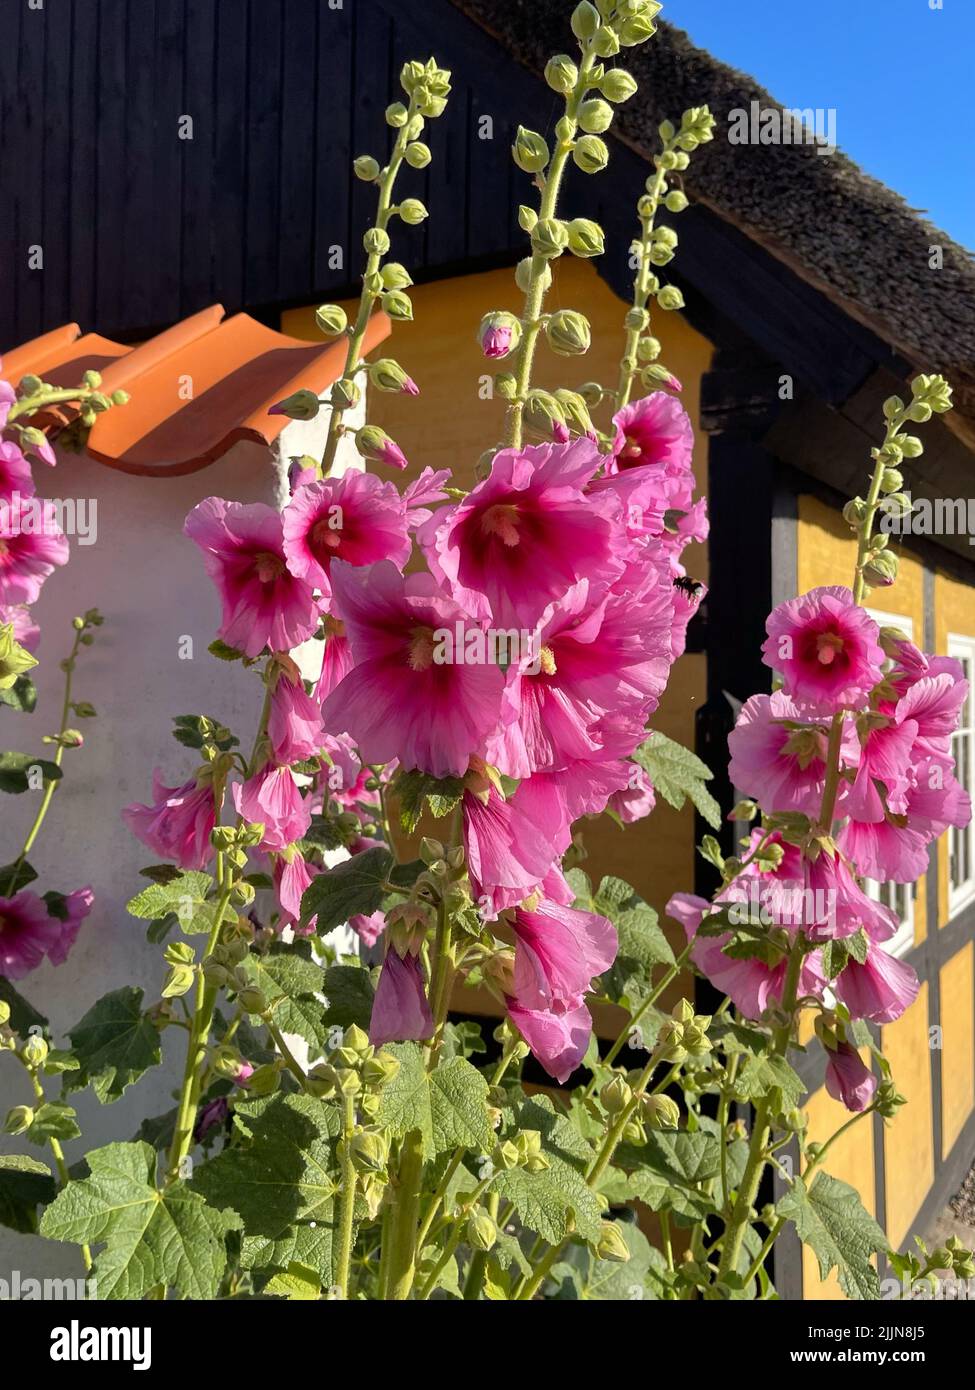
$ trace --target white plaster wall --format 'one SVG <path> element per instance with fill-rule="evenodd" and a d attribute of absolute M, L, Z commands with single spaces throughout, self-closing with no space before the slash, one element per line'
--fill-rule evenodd
<path fill-rule="evenodd" d="M 38 891 L 93 885 L 97 901 L 67 962 L 56 969 L 47 963 L 16 986 L 50 1021 L 56 1041 L 102 994 L 130 983 L 145 987 L 147 1004 L 156 1000 L 163 977 L 160 948 L 146 944 L 144 926 L 126 913 L 125 902 L 148 882 L 137 871 L 157 857 L 129 834 L 119 816 L 125 804 L 150 798 L 152 768 L 158 765 L 170 786 L 190 776 L 198 756 L 172 739 L 172 715 L 204 712 L 228 723 L 248 749 L 263 700 L 258 675 L 215 660 L 206 652 L 219 624 L 220 606 L 196 546 L 182 535 L 183 518 L 194 505 L 209 494 L 248 503 L 279 498 L 281 468 L 290 456 L 320 451 L 327 415 L 312 423 L 289 423 L 275 451 L 241 442 L 215 463 L 191 476 L 167 479 L 128 476 L 83 456 L 65 455 L 56 469 L 35 468 L 39 488 L 46 496 L 97 499 L 97 542 L 85 547 L 72 540 L 70 564 L 50 576 L 33 611 L 43 632 L 34 675 L 39 693 L 37 709 L 28 717 L 0 707 L 1 746 L 43 752 L 40 737 L 58 727 L 63 689 L 58 663 L 72 642 L 71 618 L 89 607 L 99 607 L 106 621 L 78 661 L 74 695 L 95 705 L 99 718 L 80 722 L 86 746 L 64 753 L 65 775 L 30 858 L 39 873 Z M 151 1071 L 113 1106 L 101 1106 L 89 1091 L 74 1096 L 84 1137 L 65 1146 L 69 1165 L 101 1143 L 132 1138 L 142 1120 L 171 1108 L 186 1036 L 175 1028 L 164 1035 L 164 1066 Z M 24 1277 L 68 1277 L 81 1273 L 74 1249 L 0 1229 L 0 1279 L 17 1268 Z M 0 863 L 14 859 L 35 812 L 39 791 L 0 802 Z M 0 1113 L 30 1099 L 23 1074 L 14 1060 L 0 1056 Z M 44 1153 L 20 1139 L 0 1137 L 0 1151 Z M 351 441 L 343 442 L 336 473 L 359 462 Z M 194 659 L 180 660 L 180 642 L 192 637 Z"/>

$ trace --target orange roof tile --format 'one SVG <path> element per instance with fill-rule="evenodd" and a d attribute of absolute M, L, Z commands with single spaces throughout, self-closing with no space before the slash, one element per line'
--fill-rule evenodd
<path fill-rule="evenodd" d="M 94 334 L 81 335 L 77 324 L 63 326 L 3 355 L 3 376 L 16 384 L 28 372 L 58 385 L 74 385 L 86 369 L 100 370 L 106 394 L 123 387 L 131 396 L 128 405 L 100 415 L 90 433 L 87 452 L 109 466 L 131 474 L 154 476 L 184 475 L 203 468 L 243 438 L 270 445 L 288 422 L 287 417 L 267 414 L 270 406 L 302 387 L 322 393 L 343 373 L 346 348 L 344 342 L 316 345 L 280 334 L 242 313 L 224 319 L 223 307 L 217 304 L 186 319 L 136 347 L 126 347 Z M 391 324 L 384 314 L 375 314 L 367 330 L 364 352 L 370 351 L 388 336 Z"/>

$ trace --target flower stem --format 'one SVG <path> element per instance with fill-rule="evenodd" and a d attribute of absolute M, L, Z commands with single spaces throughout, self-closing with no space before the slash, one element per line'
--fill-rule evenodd
<path fill-rule="evenodd" d="M 645 310 L 649 298 L 651 271 L 650 251 L 657 212 L 667 185 L 667 170 L 659 166 L 654 182 L 648 193 L 645 212 L 641 212 L 641 231 L 639 264 L 635 278 L 632 306 L 634 310 Z M 637 348 L 644 329 L 638 326 L 628 326 L 615 399 L 615 407 L 618 412 L 628 404 L 638 366 Z M 675 140 L 664 140 L 663 152 L 668 153 L 674 148 Z"/>
<path fill-rule="evenodd" d="M 68 1185 L 70 1178 L 63 1149 L 59 1140 L 54 1135 L 48 1135 L 48 1141 L 58 1173 L 62 1189 Z M 28 1071 L 29 1077 L 37 1100 L 43 1104 L 45 1098 L 43 1088 L 37 1076 L 33 1071 Z M 90 1246 L 85 1242 L 81 1247 L 82 1258 L 87 1272 L 91 1271 L 93 1263 Z"/>
<path fill-rule="evenodd" d="M 412 1130 L 402 1140 L 392 1225 L 387 1298 L 391 1301 L 406 1301 L 410 1296 L 415 1276 L 416 1254 L 416 1239 L 418 1226 L 421 1182 L 424 1161 L 422 1135 L 419 1130 Z"/>
<path fill-rule="evenodd" d="M 337 1265 L 337 1283 L 342 1299 L 347 1299 L 348 1293 L 353 1241 L 355 1200 L 357 1189 L 357 1173 L 352 1159 L 351 1142 L 355 1129 L 355 1111 L 354 1096 L 342 1096 L 342 1119 L 343 1129 L 341 1162 L 342 1172 L 342 1185 L 339 1203 L 339 1243 Z"/>

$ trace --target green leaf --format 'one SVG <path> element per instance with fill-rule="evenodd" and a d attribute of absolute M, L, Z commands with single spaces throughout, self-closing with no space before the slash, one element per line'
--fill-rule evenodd
<path fill-rule="evenodd" d="M 329 1028 L 325 1021 L 325 1010 L 321 999 L 315 997 L 324 989 L 324 970 L 303 954 L 297 945 L 273 945 L 266 955 L 251 954 L 244 959 L 241 967 L 264 994 L 271 1006 L 274 1024 L 283 1032 L 299 1034 L 309 1045 L 311 1056 L 321 1055 L 327 1048 Z"/>
<path fill-rule="evenodd" d="M 583 1299 L 595 1301 L 657 1301 L 659 1285 L 650 1277 L 652 1269 L 659 1273 L 666 1272 L 666 1262 L 661 1252 L 654 1249 L 638 1226 L 630 1222 L 621 1221 L 616 1223 L 630 1253 L 630 1259 L 626 1264 L 592 1259 L 589 1274 L 582 1291 Z"/>
<path fill-rule="evenodd" d="M 319 1276 L 315 1270 L 297 1261 L 291 1261 L 285 1271 L 274 1275 L 264 1288 L 263 1292 L 268 1295 L 286 1298 L 291 1301 L 315 1301 L 321 1297 L 321 1284 Z"/>
<path fill-rule="evenodd" d="M 734 1079 L 733 1088 L 735 1098 L 741 1100 L 754 1100 L 768 1098 L 776 1114 L 782 1114 L 796 1107 L 806 1093 L 806 1086 L 792 1067 L 784 1058 L 774 1055 L 749 1056 Z"/>
<path fill-rule="evenodd" d="M 10 897 L 29 885 L 37 879 L 37 873 L 26 860 L 22 862 L 15 861 L 0 868 L 0 895 Z"/>
<path fill-rule="evenodd" d="M 343 1029 L 356 1025 L 368 1032 L 373 1005 L 374 993 L 369 971 L 360 967 L 338 965 L 325 969 L 323 991 L 327 1000 L 323 1021 L 326 1028 L 339 1026 Z"/>
<path fill-rule="evenodd" d="M 207 650 L 218 659 L 227 662 L 232 662 L 243 659 L 244 654 L 240 651 L 228 645 L 219 639 L 216 639 L 210 643 Z"/>
<path fill-rule="evenodd" d="M 39 789 L 40 781 L 47 782 L 59 781 L 63 775 L 61 768 L 51 761 L 40 759 L 33 755 L 11 751 L 0 752 L 0 792 L 19 794 L 31 789 L 31 769 L 40 770 L 40 780 L 34 775 L 34 789 Z"/>
<path fill-rule="evenodd" d="M 469 1019 L 455 1024 L 447 1022 L 444 1027 L 441 1057 L 445 1059 L 455 1056 L 469 1057 L 487 1052 L 487 1046 L 483 1038 L 482 1027 Z"/>
<path fill-rule="evenodd" d="M 431 813 L 437 818 L 441 818 L 453 812 L 463 794 L 463 780 L 455 777 L 437 778 L 418 770 L 412 770 L 397 776 L 393 791 L 399 802 L 401 827 L 408 833 L 414 832 L 424 811 L 424 802 L 428 803 Z"/>
<path fill-rule="evenodd" d="M 30 713 L 35 709 L 37 700 L 37 693 L 35 685 L 29 676 L 21 674 L 10 688 L 0 689 L 0 702 L 15 709 L 19 712 Z"/>
<path fill-rule="evenodd" d="M 225 753 L 240 742 L 220 721 L 210 717 L 197 715 L 175 716 L 173 735 L 182 745 L 194 749 L 201 749 L 206 742 L 213 745 Z"/>
<path fill-rule="evenodd" d="M 423 1051 L 416 1043 L 385 1044 L 382 1050 L 396 1057 L 400 1063 L 399 1070 L 382 1088 L 377 1124 L 390 1130 L 394 1137 L 400 1138 L 414 1130 L 419 1130 L 422 1136 L 424 1157 L 429 1158 L 435 1154 L 430 1079 L 426 1069 Z"/>
<path fill-rule="evenodd" d="M 214 1299 L 226 1266 L 225 1235 L 240 1224 L 238 1216 L 210 1208 L 202 1197 L 178 1182 L 161 1193 L 155 1186 L 156 1154 L 148 1143 L 114 1143 L 86 1155 L 91 1177 L 69 1183 L 45 1211 L 39 1232 L 50 1239 L 90 1245 L 106 1243 L 96 1258 L 94 1271 L 100 1299 L 141 1299 L 158 1285 L 170 1286 L 185 1298 Z"/>
<path fill-rule="evenodd" d="M 779 1201 L 777 1211 L 779 1215 L 793 1221 L 801 1240 L 810 1246 L 818 1260 L 821 1279 L 825 1279 L 833 1268 L 837 1268 L 840 1286 L 850 1299 L 878 1301 L 881 1295 L 878 1274 L 869 1261 L 872 1253 L 886 1253 L 889 1248 L 885 1234 L 864 1208 L 857 1192 L 849 1185 L 820 1171 L 808 1191 L 801 1179 L 796 1179 L 791 1189 Z"/>
<path fill-rule="evenodd" d="M 218 904 L 213 900 L 207 900 L 207 895 L 214 885 L 210 875 L 199 871 L 187 871 L 165 882 L 156 881 L 144 888 L 127 903 L 128 912 L 139 919 L 155 921 L 173 915 L 185 934 L 210 934 L 213 928 Z M 234 921 L 237 913 L 228 905 L 224 911 L 223 921 Z"/>
<path fill-rule="evenodd" d="M 280 1095 L 236 1106 L 243 1117 L 250 1135 L 197 1168 L 192 1185 L 213 1204 L 231 1207 L 243 1221 L 242 1265 L 257 1271 L 286 1271 L 295 1261 L 315 1271 L 327 1287 L 336 1282 L 337 1216 L 332 1205 L 338 1175 L 335 1151 L 341 1128 L 340 1109 L 304 1095 Z"/>
<path fill-rule="evenodd" d="M 576 904 L 607 917 L 616 928 L 619 938 L 619 951 L 613 965 L 600 979 L 598 988 L 613 1001 L 631 1009 L 638 1008 L 651 991 L 653 970 L 656 966 L 673 964 L 673 951 L 659 924 L 656 912 L 623 880 L 608 876 L 603 878 L 596 893 L 582 899 Z"/>
<path fill-rule="evenodd" d="M 599 1239 L 600 1208 L 595 1194 L 585 1183 L 585 1171 L 592 1157 L 592 1148 L 566 1117 L 557 1113 L 547 1097 L 535 1096 L 520 1106 L 516 1122 L 517 1129 L 535 1129 L 541 1132 L 543 1153 L 551 1166 L 534 1174 L 520 1168 L 503 1171 L 495 1179 L 494 1190 L 513 1204 L 522 1223 L 552 1245 L 559 1244 L 573 1229 L 584 1239 Z"/>
<path fill-rule="evenodd" d="M 719 804 L 705 785 L 714 775 L 706 765 L 689 750 L 655 730 L 633 755 L 634 760 L 647 772 L 656 791 L 674 808 L 680 810 L 688 797 L 706 822 L 715 829 L 721 829 L 722 818 Z"/>
<path fill-rule="evenodd" d="M 65 1074 L 65 1092 L 71 1092 L 91 1086 L 103 1105 L 117 1101 L 127 1087 L 139 1079 L 149 1068 L 158 1064 L 161 1056 L 159 1032 L 142 1011 L 143 990 L 127 986 L 103 996 L 68 1033 L 79 1067 L 77 1071 Z"/>
<path fill-rule="evenodd" d="M 43 1147 L 51 1137 L 64 1141 L 79 1137 L 81 1132 L 76 1120 L 76 1112 L 74 1108 L 60 1101 L 42 1103 L 34 1112 L 34 1120 L 26 1132 L 27 1139 Z"/>
<path fill-rule="evenodd" d="M 393 857 L 384 846 L 376 846 L 358 854 L 315 877 L 303 894 L 301 909 L 301 926 L 307 925 L 311 918 L 317 916 L 317 933 L 322 935 L 347 922 L 350 917 L 357 914 L 370 915 L 381 907 L 385 893 L 384 884 L 393 865 Z"/>
<path fill-rule="evenodd" d="M 21 1233 L 28 1234 L 36 1233 L 38 1225 L 37 1207 L 47 1205 L 56 1197 L 56 1185 L 47 1165 L 27 1155 L 0 1155 L 0 1224 Z"/>
<path fill-rule="evenodd" d="M 32 1028 L 39 1029 L 43 1032 L 47 1028 L 48 1020 L 20 995 L 11 982 L 4 976 L 0 974 L 0 1001 L 6 1003 L 10 1009 L 9 1025 L 14 1032 L 25 1038 L 29 1035 Z"/>
<path fill-rule="evenodd" d="M 495 1135 L 487 1110 L 488 1083 L 476 1068 L 463 1058 L 457 1057 L 440 1063 L 430 1076 L 432 1129 L 434 1150 L 438 1153 L 461 1146 L 476 1154 L 488 1154 L 495 1145 Z"/>

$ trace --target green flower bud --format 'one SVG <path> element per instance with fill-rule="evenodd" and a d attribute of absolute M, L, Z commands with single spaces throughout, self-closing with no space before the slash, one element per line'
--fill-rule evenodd
<path fill-rule="evenodd" d="M 516 398 L 518 390 L 517 379 L 510 373 L 497 373 L 494 378 L 494 387 L 496 395 L 501 399 L 507 401 L 512 401 Z"/>
<path fill-rule="evenodd" d="M 527 173 L 536 173 L 545 169 L 550 159 L 549 147 L 541 135 L 522 126 L 519 126 L 512 150 L 514 161 L 521 170 Z"/>
<path fill-rule="evenodd" d="M 260 989 L 252 986 L 248 986 L 241 990 L 238 996 L 238 1001 L 243 1011 L 252 1015 L 262 1015 L 267 1012 L 268 1004 L 266 997 Z"/>
<path fill-rule="evenodd" d="M 540 270 L 536 272 L 534 261 L 530 256 L 519 262 L 515 270 L 515 281 L 518 288 L 524 293 L 528 293 L 534 274 L 544 293 L 548 292 L 552 283 L 552 273 L 550 267 L 546 264 L 542 266 Z"/>
<path fill-rule="evenodd" d="M 519 225 L 523 231 L 530 233 L 538 222 L 538 214 L 536 210 L 526 205 L 519 206 L 518 217 Z"/>
<path fill-rule="evenodd" d="M 597 222 L 584 218 L 576 218 L 569 222 L 567 227 L 568 247 L 574 255 L 583 259 L 603 255 L 605 244 L 604 232 Z"/>
<path fill-rule="evenodd" d="M 593 38 L 600 26 L 601 22 L 598 10 L 587 0 L 581 0 L 572 14 L 571 21 L 572 32 L 579 41 L 585 41 Z"/>
<path fill-rule="evenodd" d="M 919 437 L 911 435 L 903 435 L 899 437 L 899 443 L 903 458 L 913 459 L 922 455 L 924 451 L 924 445 Z"/>
<path fill-rule="evenodd" d="M 367 1173 L 377 1173 L 385 1170 L 388 1159 L 388 1142 L 384 1135 L 376 1131 L 363 1129 L 354 1134 L 350 1142 L 350 1156 L 353 1164 L 358 1172 Z"/>
<path fill-rule="evenodd" d="M 361 180 L 367 182 L 373 182 L 378 178 L 381 171 L 378 161 L 369 154 L 356 158 L 353 165 L 356 176 Z"/>
<path fill-rule="evenodd" d="M 496 1224 L 489 1214 L 480 1208 L 468 1220 L 465 1231 L 466 1240 L 472 1249 L 485 1252 L 492 1250 L 497 1240 L 498 1232 Z"/>
<path fill-rule="evenodd" d="M 362 1069 L 362 1079 L 367 1086 L 378 1089 L 382 1087 L 398 1073 L 400 1066 L 398 1059 L 386 1052 L 380 1052 L 365 1060 Z"/>
<path fill-rule="evenodd" d="M 630 1258 L 630 1252 L 617 1222 L 604 1220 L 601 1224 L 601 1230 L 595 1249 L 596 1259 L 622 1263 L 627 1263 Z"/>
<path fill-rule="evenodd" d="M 893 517 L 902 517 L 907 515 L 913 510 L 913 501 L 909 495 L 895 491 L 887 497 L 883 504 L 883 510 Z"/>
<path fill-rule="evenodd" d="M 582 130 L 590 134 L 598 135 L 608 131 L 612 123 L 614 114 L 612 108 L 607 102 L 597 98 L 591 98 L 582 103 L 579 113 L 579 124 Z"/>
<path fill-rule="evenodd" d="M 631 1088 L 621 1075 L 616 1075 L 603 1086 L 600 1092 L 601 1103 L 609 1115 L 616 1115 L 623 1111 L 631 1102 L 633 1093 Z"/>
<path fill-rule="evenodd" d="M 596 382 L 586 382 L 581 385 L 579 389 L 579 394 L 588 406 L 594 408 L 600 404 L 604 394 L 602 386 Z"/>
<path fill-rule="evenodd" d="M 386 292 L 382 297 L 382 308 L 392 320 L 410 322 L 413 318 L 413 308 L 411 298 L 403 291 L 395 290 Z"/>
<path fill-rule="evenodd" d="M 12 623 L 0 624 L 0 690 L 7 690 L 14 686 L 19 677 L 38 664 L 36 659 L 22 646 L 16 641 Z"/>
<path fill-rule="evenodd" d="M 572 432 L 580 435 L 593 436 L 596 432 L 585 400 L 581 393 L 564 388 L 559 388 L 555 393 L 557 399 L 562 407 L 568 426 Z"/>
<path fill-rule="evenodd" d="M 907 417 L 913 421 L 919 423 L 925 423 L 931 419 L 933 412 L 933 407 L 925 401 L 915 400 L 908 409 L 907 412 Z"/>
<path fill-rule="evenodd" d="M 526 428 L 537 437 L 550 441 L 556 433 L 556 426 L 565 427 L 566 423 L 564 411 L 554 394 L 540 389 L 534 389 L 529 392 L 525 403 L 523 415 Z"/>
<path fill-rule="evenodd" d="M 638 83 L 628 72 L 620 68 L 612 68 L 605 75 L 600 85 L 601 90 L 604 96 L 608 101 L 618 104 L 628 100 L 638 91 Z"/>
<path fill-rule="evenodd" d="M 273 407 L 271 413 L 282 414 L 292 419 L 305 420 L 311 420 L 317 416 L 321 404 L 317 395 L 313 391 L 306 389 L 300 389 Z"/>
<path fill-rule="evenodd" d="M 641 339 L 638 345 L 637 353 L 640 360 L 645 362 L 657 360 L 662 352 L 662 346 L 658 339 L 652 336 L 648 336 Z"/>
<path fill-rule="evenodd" d="M 431 163 L 432 153 L 427 145 L 417 140 L 407 146 L 405 153 L 406 162 L 414 169 L 423 169 Z"/>
<path fill-rule="evenodd" d="M 425 206 L 418 198 L 408 198 L 398 206 L 399 215 L 404 222 L 412 226 L 421 224 L 429 215 Z"/>
<path fill-rule="evenodd" d="M 4 1124 L 4 1133 L 16 1136 L 24 1133 L 30 1128 L 34 1121 L 34 1110 L 28 1105 L 18 1105 L 8 1111 Z"/>
<path fill-rule="evenodd" d="M 348 325 L 348 319 L 345 311 L 341 306 L 333 304 L 321 305 L 317 310 L 315 317 L 318 328 L 325 336 L 333 337 L 344 333 Z"/>
<path fill-rule="evenodd" d="M 888 550 L 884 549 L 871 552 L 864 568 L 864 577 L 867 583 L 873 587 L 886 587 L 894 583 L 898 574 L 899 564 L 896 554 Z"/>
<path fill-rule="evenodd" d="M 679 213 L 686 209 L 688 205 L 688 200 L 685 194 L 680 189 L 674 189 L 669 192 L 664 200 L 664 204 L 668 211 L 675 213 Z"/>
<path fill-rule="evenodd" d="M 361 398 L 361 392 L 355 381 L 349 378 L 343 378 L 334 383 L 330 395 L 330 402 L 335 409 L 343 410 L 355 407 Z"/>
<path fill-rule="evenodd" d="M 911 389 L 915 402 L 925 402 L 934 413 L 945 413 L 952 409 L 952 388 L 941 375 L 922 375 L 912 380 Z M 911 418 L 920 420 L 920 416 L 912 414 Z"/>
<path fill-rule="evenodd" d="M 680 1110 L 678 1104 L 669 1096 L 662 1094 L 644 1096 L 642 1104 L 644 1118 L 651 1130 L 676 1130 L 679 1124 L 680 1116 Z"/>
<path fill-rule="evenodd" d="M 656 26 L 649 13 L 636 15 L 624 21 L 618 32 L 621 44 L 626 47 L 635 47 L 645 42 L 656 33 Z"/>
<path fill-rule="evenodd" d="M 401 128 L 406 124 L 408 117 L 408 111 L 405 105 L 399 101 L 390 105 L 386 108 L 385 117 L 387 124 L 394 128 Z"/>
<path fill-rule="evenodd" d="M 857 530 L 862 526 L 866 516 L 866 504 L 862 498 L 855 498 L 847 502 L 843 509 L 843 518 L 852 529 Z"/>
<path fill-rule="evenodd" d="M 429 837 L 425 837 L 421 840 L 417 856 L 428 866 L 445 859 L 445 850 L 442 843 Z"/>
<path fill-rule="evenodd" d="M 656 300 L 661 309 L 668 311 L 676 311 L 682 309 L 685 303 L 682 293 L 676 286 L 666 285 L 659 290 L 656 296 Z"/>
<path fill-rule="evenodd" d="M 588 174 L 595 174 L 601 172 L 607 167 L 609 160 L 609 151 L 604 141 L 595 135 L 584 135 L 576 143 L 573 150 L 573 161 L 579 169 Z"/>
<path fill-rule="evenodd" d="M 394 359 L 383 358 L 370 363 L 368 369 L 368 377 L 371 385 L 381 392 L 393 394 L 403 393 L 407 388 L 410 379 L 407 374 Z"/>
<path fill-rule="evenodd" d="M 280 1073 L 278 1067 L 272 1064 L 266 1064 L 256 1069 L 249 1079 L 247 1089 L 250 1097 L 265 1097 L 275 1093 L 280 1084 Z"/>
<path fill-rule="evenodd" d="M 579 76 L 578 68 L 568 55 L 560 54 L 552 57 L 547 64 L 545 70 L 545 80 L 554 91 L 566 95 L 572 92 L 576 86 Z"/>
<path fill-rule="evenodd" d="M 531 234 L 532 245 L 535 252 L 546 259 L 552 259 L 562 254 L 568 246 L 568 233 L 566 225 L 557 218 L 545 218 L 538 221 Z"/>
<path fill-rule="evenodd" d="M 371 1056 L 373 1051 L 369 1042 L 369 1037 L 365 1030 L 353 1023 L 344 1033 L 342 1045 L 362 1057 Z"/>
<path fill-rule="evenodd" d="M 22 1056 L 26 1065 L 33 1069 L 42 1066 L 50 1051 L 49 1045 L 42 1035 L 38 1033 L 32 1033 L 25 1042 L 22 1049 Z"/>
<path fill-rule="evenodd" d="M 586 354 L 591 346 L 591 326 L 583 314 L 571 310 L 559 310 L 546 321 L 545 328 L 546 338 L 552 351 L 561 356 L 570 356 Z"/>
<path fill-rule="evenodd" d="M 898 492 L 902 489 L 904 481 L 904 476 L 897 468 L 888 468 L 883 471 L 881 482 L 881 490 L 885 493 L 893 493 Z"/>
<path fill-rule="evenodd" d="M 227 986 L 230 981 L 230 976 L 224 965 L 210 957 L 203 965 L 203 974 L 207 984 L 218 989 Z"/>
<path fill-rule="evenodd" d="M 377 255 L 381 256 L 387 254 L 390 249 L 391 243 L 388 233 L 383 229 L 374 227 L 367 230 L 363 238 L 363 245 L 366 252 L 370 255 Z"/>
<path fill-rule="evenodd" d="M 900 397 L 896 395 L 886 399 L 883 405 L 883 413 L 886 420 L 891 421 L 905 410 L 905 403 Z"/>
<path fill-rule="evenodd" d="M 619 38 L 614 29 L 605 24 L 600 26 L 592 42 L 593 47 L 597 55 L 601 58 L 608 58 L 616 56 L 619 52 L 621 47 Z"/>
<path fill-rule="evenodd" d="M 128 392 L 120 388 L 113 391 L 111 395 L 112 404 L 116 406 L 123 406 L 128 403 L 131 398 Z"/>
<path fill-rule="evenodd" d="M 492 1155 L 492 1160 L 496 1168 L 507 1170 L 517 1168 L 522 1162 L 521 1156 L 515 1144 L 510 1140 L 506 1140 L 497 1145 Z"/>
<path fill-rule="evenodd" d="M 522 336 L 522 328 L 520 320 L 514 315 L 505 311 L 493 311 L 484 315 L 478 330 L 478 339 L 485 355 L 492 359 L 502 359 L 517 350 Z"/>
<path fill-rule="evenodd" d="M 381 277 L 383 287 L 388 290 L 406 289 L 413 285 L 412 278 L 404 266 L 397 262 L 390 262 L 382 268 Z"/>
<path fill-rule="evenodd" d="M 650 321 L 650 315 L 646 309 L 638 307 L 633 307 L 627 313 L 624 321 L 625 327 L 629 330 L 633 330 L 641 333 L 649 327 Z"/>

